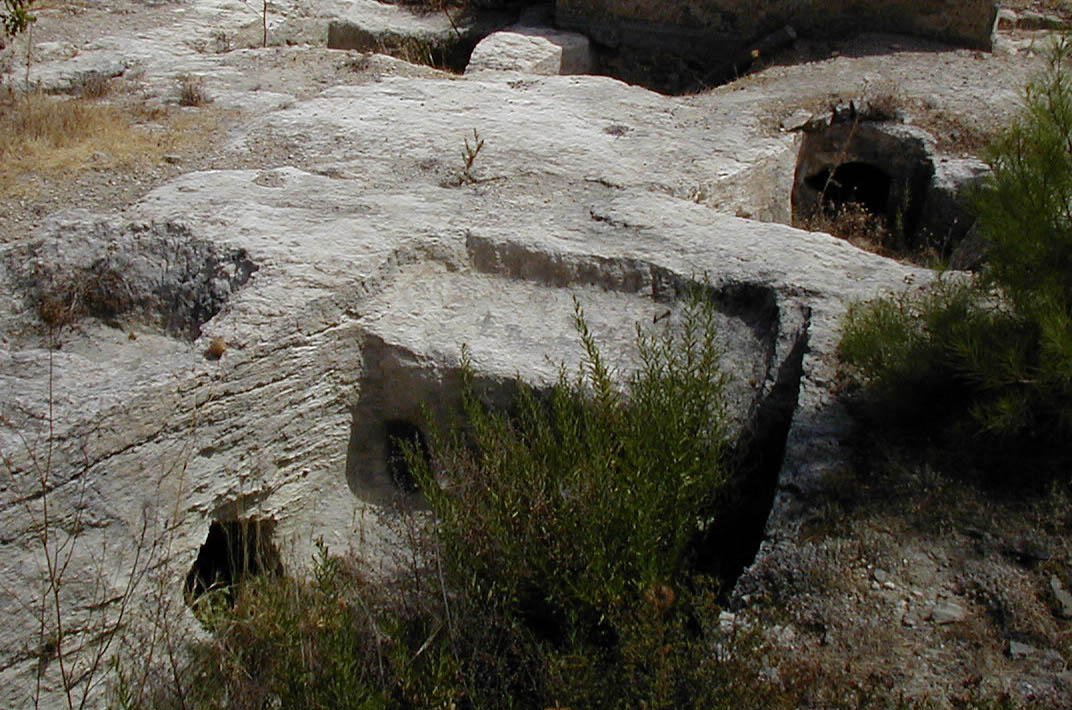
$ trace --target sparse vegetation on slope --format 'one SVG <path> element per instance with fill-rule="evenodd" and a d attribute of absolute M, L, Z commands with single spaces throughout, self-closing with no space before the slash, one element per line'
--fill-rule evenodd
<path fill-rule="evenodd" d="M 1072 254 L 1072 161 L 1067 150 L 1072 141 L 1072 77 L 1064 65 L 1072 53 L 1068 41 L 1055 44 L 1048 73 L 1028 85 L 1023 115 L 991 149 L 986 157 L 994 172 L 976 198 L 980 228 L 987 245 L 987 265 L 981 276 L 969 282 L 945 277 L 921 292 L 891 296 L 850 310 L 840 351 L 857 378 L 898 410 L 915 415 L 937 412 L 951 427 L 1001 446 L 1016 440 L 1065 452 L 1072 429 Z"/>
<path fill-rule="evenodd" d="M 73 179 L 89 170 L 125 169 L 136 164 L 150 164 L 161 161 L 164 155 L 181 150 L 211 128 L 211 118 L 182 116 L 161 109 L 153 110 L 138 105 L 124 106 L 81 97 L 60 97 L 34 92 L 21 96 L 10 96 L 0 101 L 0 189 L 8 195 L 30 195 L 47 187 L 48 181 Z"/>

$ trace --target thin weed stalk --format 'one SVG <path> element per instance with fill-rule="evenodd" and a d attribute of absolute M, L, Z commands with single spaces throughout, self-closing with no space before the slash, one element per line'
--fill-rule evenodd
<path fill-rule="evenodd" d="M 150 569 L 159 562 L 164 538 L 156 534 L 148 508 L 142 512 L 140 523 L 131 541 L 132 551 L 123 561 L 126 570 L 115 577 L 114 566 L 115 556 L 104 541 L 96 554 L 84 549 L 90 459 L 84 450 L 70 480 L 57 480 L 59 434 L 56 427 L 56 350 L 63 325 L 50 325 L 48 331 L 47 394 L 44 441 L 34 444 L 8 420 L 1 422 L 12 430 L 22 445 L 25 464 L 20 465 L 10 452 L 0 452 L 0 458 L 10 480 L 9 489 L 18 495 L 37 551 L 40 588 L 27 590 L 4 587 L 2 591 L 35 618 L 37 663 L 32 694 L 33 708 L 56 705 L 44 682 L 53 661 L 58 669 L 60 704 L 68 710 L 82 710 L 95 701 L 112 668 L 111 659 L 124 638 L 135 601 Z M 70 505 L 57 508 L 56 492 L 71 485 L 78 486 Z M 82 612 L 75 614 L 73 594 L 83 595 Z M 89 555 L 91 565 L 81 564 L 81 557 Z M 24 487 L 29 473 L 30 487 Z"/>

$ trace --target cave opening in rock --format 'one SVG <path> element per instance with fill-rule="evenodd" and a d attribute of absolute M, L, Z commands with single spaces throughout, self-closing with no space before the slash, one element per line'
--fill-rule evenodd
<path fill-rule="evenodd" d="M 833 168 L 827 167 L 805 179 L 807 185 L 818 193 L 821 207 L 835 210 L 846 204 L 853 203 L 860 205 L 875 215 L 885 215 L 888 211 L 891 182 L 890 175 L 877 166 L 862 162 L 848 162 Z"/>
<path fill-rule="evenodd" d="M 186 577 L 184 589 L 187 602 L 192 606 L 205 595 L 219 592 L 228 603 L 233 603 L 233 588 L 246 579 L 260 575 L 281 575 L 283 571 L 280 555 L 272 540 L 274 521 L 259 519 L 238 519 L 212 522 L 205 541 L 201 546 L 196 559 Z"/>
<path fill-rule="evenodd" d="M 861 120 L 857 113 L 852 121 L 838 119 L 831 125 L 805 131 L 799 152 L 791 197 L 793 225 L 812 231 L 822 231 L 847 240 L 859 247 L 880 253 L 908 255 L 921 246 L 926 236 L 917 232 L 925 224 L 929 190 L 935 170 L 927 135 L 915 128 L 886 120 Z"/>
<path fill-rule="evenodd" d="M 407 493 L 416 492 L 419 488 L 406 455 L 407 447 L 414 447 L 415 453 L 426 461 L 430 458 L 429 448 L 426 440 L 419 427 L 407 420 L 389 420 L 385 424 L 387 460 L 387 468 L 393 483 L 398 490 Z"/>

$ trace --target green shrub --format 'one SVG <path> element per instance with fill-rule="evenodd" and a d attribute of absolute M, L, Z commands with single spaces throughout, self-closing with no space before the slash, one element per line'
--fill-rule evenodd
<path fill-rule="evenodd" d="M 463 353 L 463 404 L 466 429 L 433 434 L 430 461 L 411 451 L 410 465 L 435 514 L 436 536 L 449 581 L 471 607 L 494 609 L 505 636 L 490 642 L 492 646 L 525 646 L 521 655 L 534 665 L 525 677 L 553 698 L 578 707 L 596 707 L 637 692 L 646 696 L 668 682 L 651 664 L 652 623 L 667 633 L 684 619 L 673 612 L 692 583 L 689 564 L 691 544 L 708 523 L 704 516 L 725 478 L 724 377 L 719 367 L 714 304 L 697 296 L 684 310 L 679 327 L 656 334 L 636 334 L 641 366 L 620 391 L 577 302 L 574 319 L 586 352 L 581 371 L 573 378 L 563 369 L 549 392 L 541 393 L 518 381 L 515 406 L 510 413 L 492 411 L 479 400 L 467 351 Z M 647 662 L 626 668 L 629 655 L 643 656 Z M 681 650 L 695 640 L 678 635 Z"/>
<path fill-rule="evenodd" d="M 623 708 L 734 707 L 727 689 L 749 676 L 726 670 L 730 662 L 713 654 L 709 630 L 719 624 L 712 586 L 691 572 L 693 542 L 707 526 L 706 511 L 727 475 L 723 375 L 719 367 L 713 302 L 697 296 L 656 335 L 637 331 L 640 370 L 625 383 L 615 380 L 577 303 L 575 318 L 586 356 L 575 378 L 564 371 L 548 392 L 538 392 L 520 382 L 510 413 L 493 410 L 480 401 L 467 351 L 463 351 L 464 425 L 431 436 L 430 459 L 413 448 L 406 457 L 436 516 L 425 537 L 415 530 L 414 569 L 379 592 L 371 588 L 346 563 L 321 551 L 311 581 L 265 577 L 236 585 L 234 606 L 219 605 L 208 622 L 213 639 L 194 645 L 194 663 L 176 684 L 184 707 L 291 708 L 546 708 L 555 706 Z M 167 702 L 123 702 L 124 707 L 171 707 Z"/>
<path fill-rule="evenodd" d="M 955 427 L 972 433 L 1049 443 L 1066 442 L 1072 430 L 1072 157 L 1072 79 L 1064 65 L 1072 50 L 1067 40 L 1054 46 L 1048 71 L 1028 86 L 1023 114 L 986 154 L 993 172 L 975 198 L 979 228 L 987 246 L 986 269 L 970 283 L 944 278 L 920 293 L 896 295 L 850 308 L 841 343 L 841 355 L 858 379 L 872 387 L 882 401 L 901 414 L 928 411 L 950 418 Z"/>
<path fill-rule="evenodd" d="M 904 293 L 867 303 L 857 303 L 850 305 L 840 344 L 840 353 L 843 359 L 858 369 L 860 378 L 892 399 L 899 394 L 915 395 L 919 388 L 938 386 L 956 375 L 957 368 L 951 360 L 952 340 L 969 313 L 976 309 L 977 293 L 973 285 L 940 279 L 937 284 L 921 293 Z"/>
<path fill-rule="evenodd" d="M 34 0 L 3 0 L 3 4 L 0 8 L 0 27 L 3 35 L 13 37 L 25 31 L 37 18 L 29 12 L 33 1 Z M 0 40 L 4 39 L 0 35 Z M 0 46 L 4 46 L 1 41 Z"/>
<path fill-rule="evenodd" d="M 367 588 L 358 574 L 322 548 L 310 580 L 266 576 L 243 582 L 238 588 L 234 606 L 220 605 L 210 623 L 214 639 L 194 647 L 194 660 L 177 706 L 237 710 L 276 707 L 288 708 L 373 710 L 389 707 L 382 683 L 383 663 L 376 619 L 362 603 Z"/>
<path fill-rule="evenodd" d="M 1026 87 L 1024 108 L 1020 116 L 998 141 L 989 148 L 986 156 L 993 173 L 976 201 L 980 228 L 987 245 L 989 281 L 1001 287 L 1018 312 L 1042 324 L 1052 311 L 1065 311 L 1065 320 L 1059 324 L 1068 338 L 1068 309 L 1072 301 L 1072 107 L 1072 76 L 1064 65 L 1072 58 L 1072 43 L 1065 38 L 1053 45 L 1047 72 Z"/>
<path fill-rule="evenodd" d="M 414 471 L 436 514 L 445 557 L 460 571 L 477 578 L 490 595 L 518 604 L 535 595 L 558 615 L 596 609 L 598 618 L 651 590 L 677 584 L 685 571 L 690 542 L 704 524 L 703 511 L 725 478 L 723 411 L 724 379 L 718 365 L 713 306 L 700 301 L 685 310 L 680 334 L 637 335 L 642 366 L 620 393 L 577 304 L 575 318 L 587 354 L 581 374 L 572 382 L 565 370 L 545 397 L 519 381 L 515 414 L 494 413 L 479 401 L 466 354 L 463 364 L 463 403 L 470 436 L 434 437 L 432 464 L 411 456 Z M 443 487 L 436 474 L 449 482 Z"/>
<path fill-rule="evenodd" d="M 322 545 L 309 580 L 269 575 L 235 584 L 233 604 L 218 604 L 205 619 L 212 638 L 191 642 L 183 655 L 168 650 L 154 687 L 145 688 L 117 661 L 116 707 L 165 709 L 384 708 L 443 710 L 584 708 L 734 710 L 787 710 L 827 697 L 829 708 L 927 708 L 931 705 L 884 698 L 878 685 L 824 669 L 807 657 L 779 658 L 766 650 L 761 625 L 744 614 L 733 632 L 722 628 L 715 584 L 695 573 L 691 551 L 697 534 L 709 526 L 709 504 L 727 477 L 722 374 L 718 366 L 713 304 L 699 297 L 684 309 L 679 322 L 654 335 L 637 332 L 641 369 L 623 384 L 614 379 L 578 306 L 575 319 L 586 352 L 581 371 L 573 378 L 564 371 L 547 393 L 521 385 L 510 412 L 495 411 L 481 402 L 467 353 L 463 356 L 464 419 L 459 426 L 432 435 L 429 459 L 412 446 L 406 457 L 435 514 L 430 528 L 408 528 L 413 566 L 397 579 L 368 582 L 354 561 L 331 556 Z M 420 516 L 399 521 L 419 526 Z"/>

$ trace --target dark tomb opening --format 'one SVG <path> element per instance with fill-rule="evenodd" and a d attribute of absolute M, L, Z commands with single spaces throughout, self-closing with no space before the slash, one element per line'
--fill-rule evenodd
<path fill-rule="evenodd" d="M 398 490 L 407 493 L 416 492 L 419 487 L 405 454 L 407 447 L 414 447 L 415 453 L 420 456 L 427 462 L 430 458 L 430 452 L 424 436 L 420 429 L 410 422 L 403 420 L 390 420 L 385 423 L 386 436 L 387 468 L 392 481 Z"/>
<path fill-rule="evenodd" d="M 258 575 L 281 575 L 283 571 L 279 553 L 271 539 L 275 521 L 268 520 L 245 519 L 225 521 L 212 521 L 208 534 L 185 580 L 184 590 L 187 603 L 191 605 L 206 594 L 220 592 L 229 603 L 233 603 L 233 589 L 236 584 Z"/>
<path fill-rule="evenodd" d="M 807 185 L 819 193 L 822 208 L 834 209 L 849 203 L 859 204 L 875 215 L 887 215 L 891 183 L 890 175 L 876 166 L 861 162 L 850 162 L 838 166 L 832 170 L 828 167 L 805 179 Z"/>

